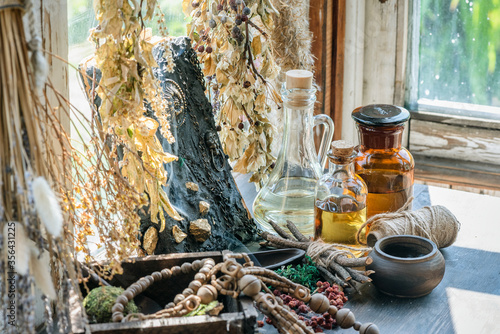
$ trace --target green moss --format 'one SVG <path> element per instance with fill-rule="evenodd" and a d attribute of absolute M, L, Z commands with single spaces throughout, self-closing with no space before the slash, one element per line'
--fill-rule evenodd
<path fill-rule="evenodd" d="M 295 283 L 297 283 L 307 287 L 313 291 L 316 287 L 316 283 L 322 279 L 320 274 L 313 262 L 309 256 L 306 256 L 305 259 L 304 264 L 295 266 L 291 265 L 276 270 L 276 273 L 284 277 L 289 279 Z"/>
<path fill-rule="evenodd" d="M 100 323 L 111 322 L 111 318 L 112 314 L 111 310 L 115 302 L 116 298 L 124 292 L 123 288 L 108 286 L 103 287 L 99 287 L 92 290 L 90 292 L 83 300 L 83 305 L 89 318 L 89 323 Z M 126 315 L 132 313 L 137 313 L 139 310 L 132 299 L 127 305 L 123 313 Z"/>

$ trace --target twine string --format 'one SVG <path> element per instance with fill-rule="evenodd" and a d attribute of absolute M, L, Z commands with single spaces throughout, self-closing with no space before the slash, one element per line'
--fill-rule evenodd
<path fill-rule="evenodd" d="M 321 240 L 316 240 L 318 241 L 311 242 L 306 251 L 307 256 L 311 257 L 314 262 L 325 267 L 328 267 L 328 264 L 337 259 L 337 257 L 342 255 L 348 257 L 355 258 L 356 256 L 351 252 L 353 251 L 368 252 L 372 249 L 368 247 L 363 248 L 353 247 L 346 245 L 335 243 L 326 243 Z M 327 254 L 327 258 L 322 258 L 322 254 Z"/>
<path fill-rule="evenodd" d="M 396 212 L 378 214 L 370 218 L 361 226 L 356 235 L 357 242 L 366 246 L 366 241 L 361 240 L 361 233 L 366 226 L 370 225 L 370 233 L 375 232 L 382 237 L 393 235 L 412 235 L 424 237 L 431 240 L 440 248 L 448 247 L 455 241 L 460 229 L 460 223 L 456 218 L 446 207 L 438 205 L 434 206 L 427 206 L 415 211 L 406 211 L 414 197 L 410 197 L 404 206 Z"/>

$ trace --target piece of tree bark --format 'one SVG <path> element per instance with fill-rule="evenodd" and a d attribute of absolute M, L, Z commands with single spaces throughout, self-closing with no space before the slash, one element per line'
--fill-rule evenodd
<path fill-rule="evenodd" d="M 171 105 L 170 112 L 171 131 L 176 140 L 172 145 L 157 131 L 156 135 L 162 144 L 164 150 L 177 156 L 179 160 L 165 165 L 169 176 L 168 184 L 165 188 L 171 202 L 184 220 L 176 221 L 166 215 L 166 227 L 159 235 L 154 255 L 176 252 L 195 252 L 231 249 L 258 237 L 257 228 L 243 201 L 231 173 L 231 168 L 223 151 L 215 126 L 212 107 L 205 94 L 204 80 L 195 51 L 191 47 L 191 41 L 185 37 L 178 37 L 171 44 L 175 65 L 174 72 L 166 71 L 167 62 L 163 57 L 164 51 L 161 43 L 154 47 L 153 54 L 159 66 L 154 71 L 155 77 L 159 79 L 163 95 Z M 189 232 L 190 222 L 201 218 L 206 219 L 211 229 L 209 238 L 201 243 Z M 152 222 L 147 209 L 141 215 L 141 244 L 144 233 L 151 227 L 159 229 L 159 225 Z M 175 241 L 172 231 L 175 224 L 188 236 L 179 243 Z M 202 200 L 210 205 L 208 212 L 201 212 L 199 204 Z M 86 71 L 88 77 L 82 80 L 87 81 L 93 77 L 94 68 L 89 66 Z M 147 116 L 156 119 L 155 112 L 148 108 Z M 93 103 L 100 106 L 100 99 L 96 98 Z M 87 87 L 93 86 L 87 82 Z"/>

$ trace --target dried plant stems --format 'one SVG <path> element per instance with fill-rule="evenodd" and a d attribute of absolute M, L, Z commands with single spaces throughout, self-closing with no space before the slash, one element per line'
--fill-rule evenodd
<path fill-rule="evenodd" d="M 355 288 L 354 282 L 361 283 L 371 282 L 371 280 L 368 276 L 374 271 L 360 271 L 352 267 L 363 267 L 372 262 L 371 258 L 367 257 L 358 258 L 345 256 L 341 253 L 331 258 L 333 250 L 327 250 L 319 256 L 320 261 L 315 262 L 317 267 L 326 279 L 341 286 L 349 286 Z M 270 221 L 271 225 L 279 235 L 279 237 L 268 232 L 261 233 L 261 237 L 267 241 L 260 245 L 281 248 L 295 248 L 302 249 L 307 251 L 313 242 L 302 234 L 291 221 L 287 221 L 287 227 L 295 239 L 294 239 L 285 231 L 274 222 Z"/>
<path fill-rule="evenodd" d="M 54 190 L 63 192 L 71 172 L 63 169 L 67 155 L 58 150 L 56 154 L 54 142 L 66 136 L 60 123 L 54 124 L 55 110 L 50 107 L 47 97 L 43 96 L 43 105 L 35 91 L 33 74 L 35 70 L 30 63 L 23 19 L 24 10 L 20 7 L 0 8 L 0 15 L 0 241 L 3 245 L 0 249 L 0 285 L 7 286 L 13 272 L 20 263 L 22 250 L 31 254 L 35 252 L 40 253 L 41 257 L 25 257 L 26 265 L 26 273 L 18 273 L 15 290 L 0 289 L 0 299 L 6 301 L 15 301 L 16 313 L 15 325 L 4 323 L 7 333 L 12 332 L 35 333 L 34 307 L 35 303 L 35 285 L 39 287 L 55 301 L 60 330 L 67 331 L 69 312 L 67 302 L 67 295 L 71 284 L 77 283 L 69 231 L 64 228 L 60 236 L 55 238 L 53 226 L 42 224 L 39 217 L 47 212 L 41 211 L 53 209 L 36 207 L 36 201 L 49 194 L 34 194 L 34 178 L 42 177 L 55 186 Z M 50 269 L 46 267 L 42 268 L 35 263 L 48 258 Z M 6 262 L 7 254 L 15 256 L 18 262 Z M 58 293 L 54 295 L 46 292 L 55 287 Z M 47 323 L 51 323 L 52 319 L 46 318 Z"/>

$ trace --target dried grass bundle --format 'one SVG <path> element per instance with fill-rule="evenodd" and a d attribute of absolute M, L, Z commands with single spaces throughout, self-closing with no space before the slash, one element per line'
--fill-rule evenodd
<path fill-rule="evenodd" d="M 275 24 L 275 29 L 273 29 L 271 37 L 273 48 L 276 54 L 276 60 L 281 69 L 282 74 L 289 70 L 296 69 L 302 69 L 312 71 L 314 66 L 314 59 L 311 52 L 312 34 L 309 28 L 309 0 L 274 0 L 274 5 L 280 14 L 276 19 Z"/>
<path fill-rule="evenodd" d="M 19 1 L 10 0 L 0 2 L 0 196 L 0 232 L 5 233 L 1 239 L 5 244 L 0 249 L 0 281 L 2 286 L 9 285 L 9 289 L 0 289 L 0 300 L 15 304 L 15 310 L 4 313 L 3 325 L 6 333 L 35 333 L 34 313 L 35 297 L 34 285 L 39 286 L 52 299 L 56 299 L 62 328 L 68 328 L 67 292 L 69 287 L 62 288 L 62 283 L 72 278 L 76 285 L 76 275 L 69 248 L 64 239 L 54 237 L 41 223 L 39 217 L 46 208 L 34 206 L 33 181 L 37 176 L 51 180 L 53 173 L 47 165 L 47 130 L 44 126 L 45 114 L 35 93 L 31 66 L 22 18 L 24 10 Z M 41 269 L 37 253 L 46 260 Z M 69 176 L 62 173 L 59 177 Z M 60 290 L 57 296 L 55 290 Z M 14 276 L 17 268 L 18 274 Z"/>
<path fill-rule="evenodd" d="M 102 269 L 109 275 L 120 271 L 119 263 L 122 259 L 131 255 L 130 250 L 136 248 L 139 222 L 137 207 L 147 201 L 121 176 L 118 164 L 110 154 L 108 144 L 114 141 L 94 123 L 88 120 L 55 89 L 50 80 L 46 83 L 43 77 L 44 67 L 43 53 L 31 26 L 31 43 L 26 41 L 23 19 L 24 12 L 31 9 L 29 1 L 24 9 L 20 0 L 0 0 L 0 286 L 9 288 L 0 290 L 0 300 L 6 303 L 15 302 L 14 311 L 2 312 L 0 333 L 35 333 L 35 286 L 39 287 L 54 303 L 60 332 L 70 332 L 68 301 L 71 289 L 79 293 L 78 280 L 81 276 L 80 267 L 74 257 L 73 243 L 85 246 L 87 261 L 91 259 L 87 237 L 98 231 L 107 257 L 111 260 L 110 266 Z M 93 125 L 85 130 L 92 140 L 83 143 L 81 152 L 73 149 L 70 138 L 60 120 L 60 116 Z M 52 321 L 52 312 L 47 312 L 45 321 L 50 325 Z M 45 308 L 50 311 L 52 307 L 49 300 L 45 298 Z M 61 59 L 52 54 L 53 59 Z M 29 20 L 34 18 L 30 13 Z"/>

